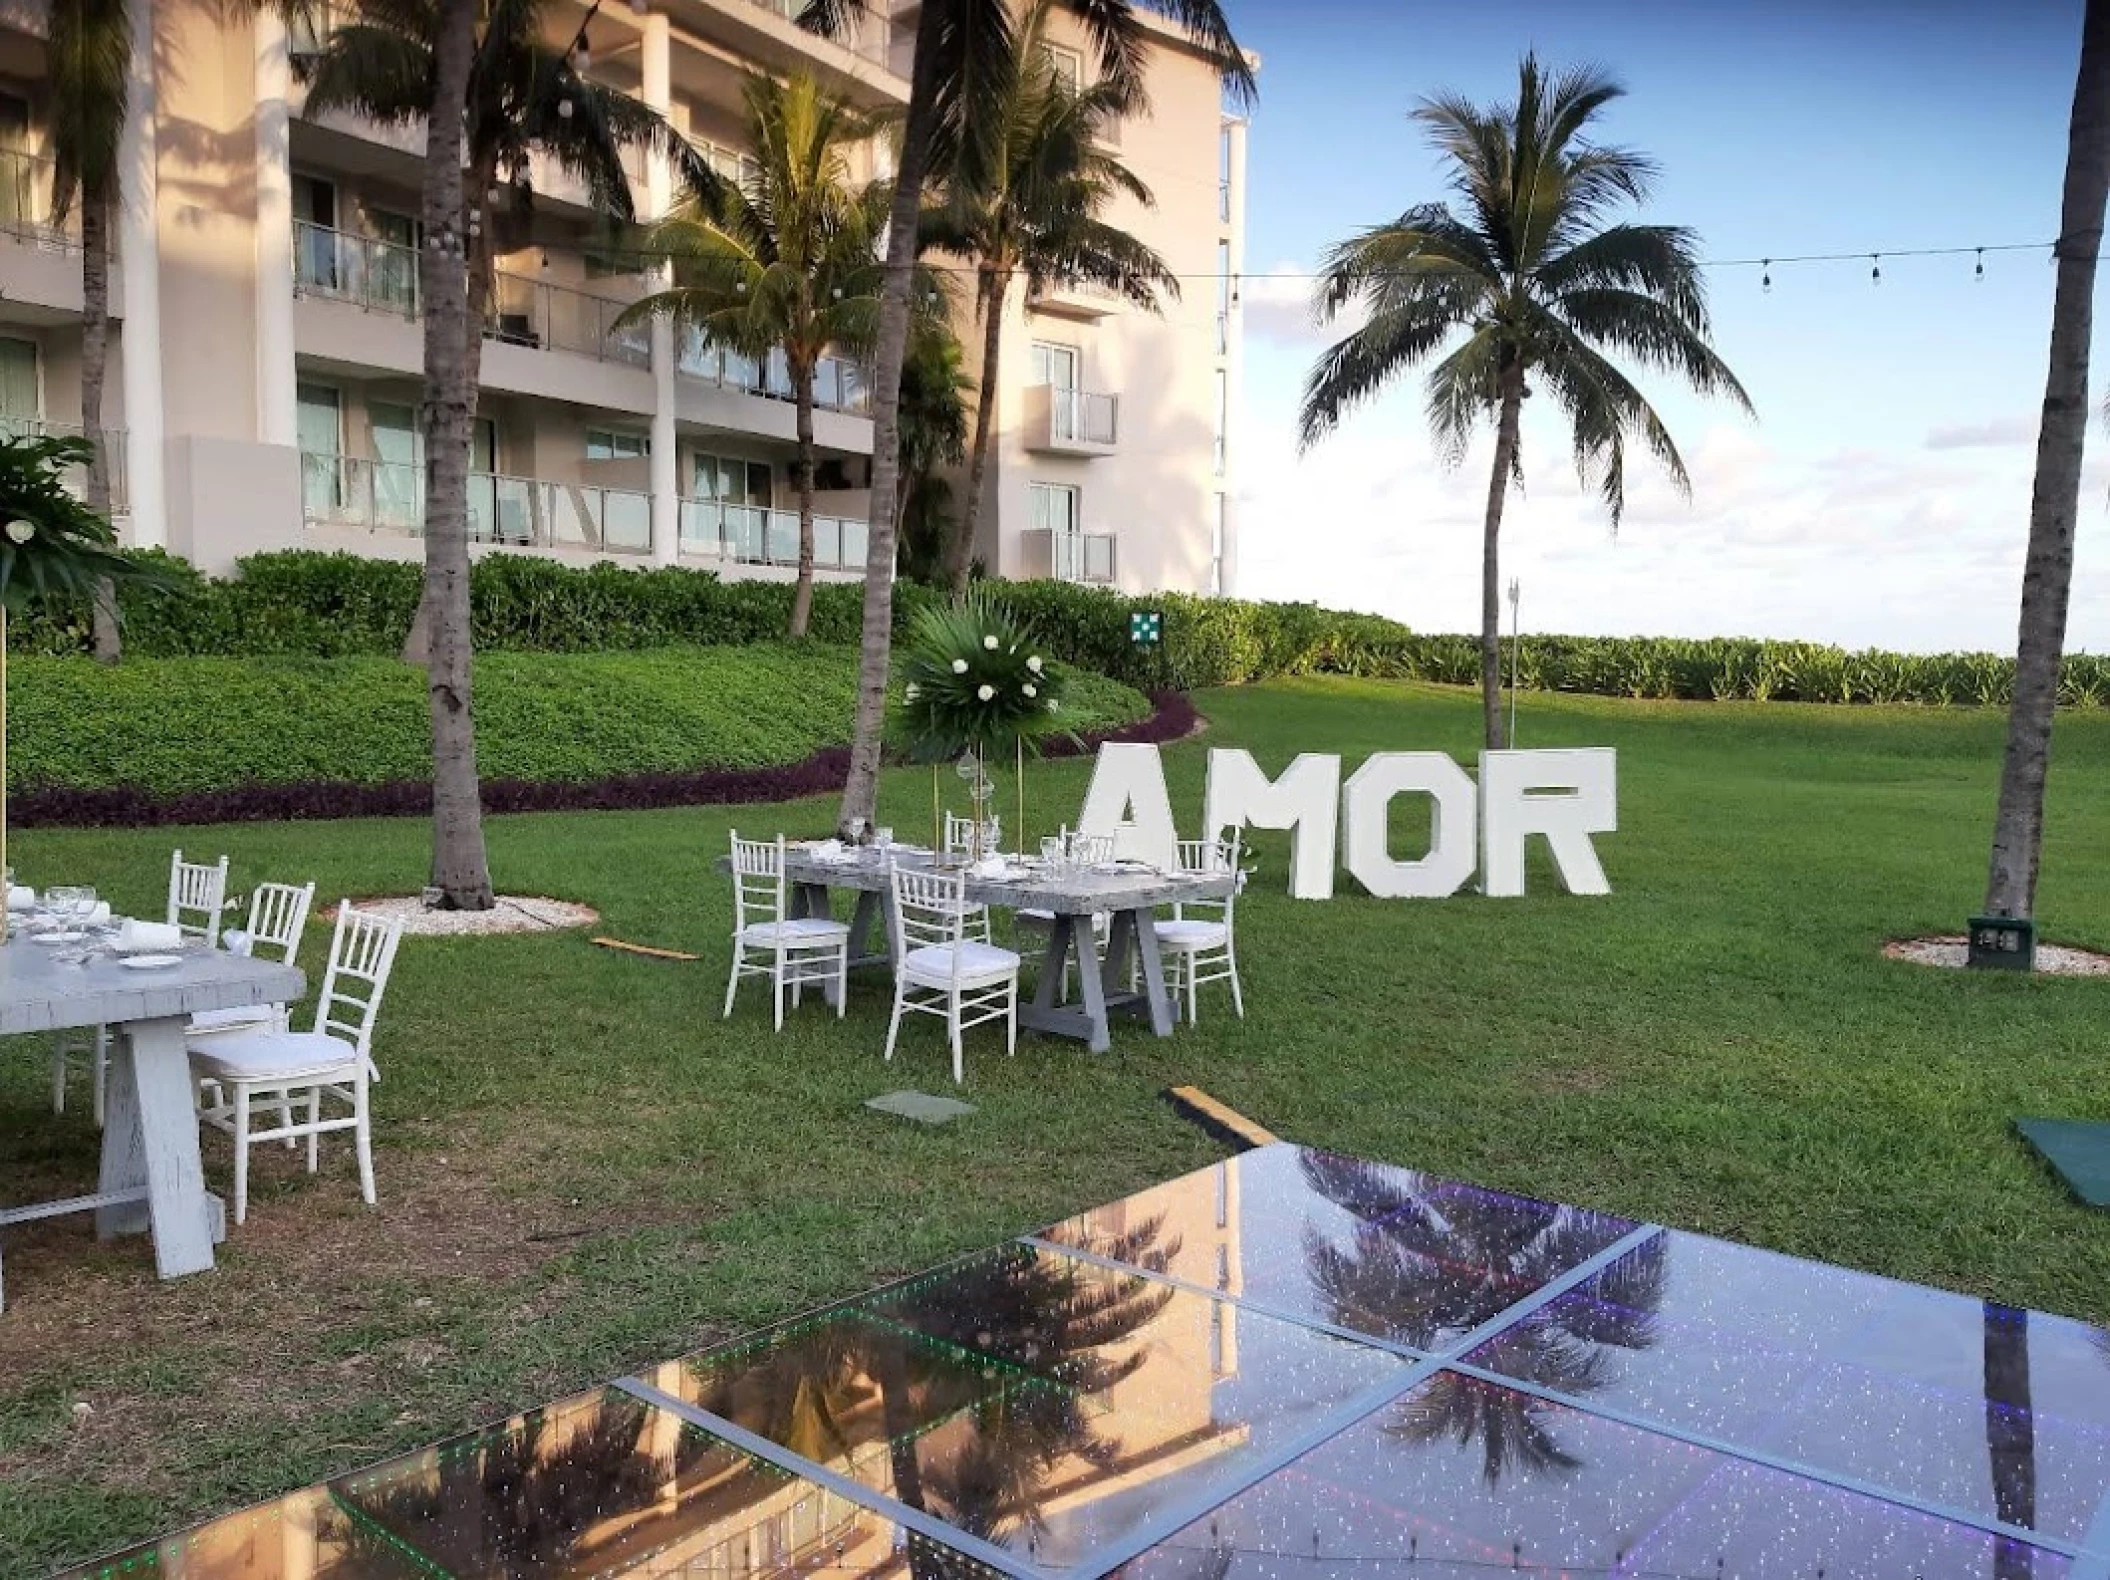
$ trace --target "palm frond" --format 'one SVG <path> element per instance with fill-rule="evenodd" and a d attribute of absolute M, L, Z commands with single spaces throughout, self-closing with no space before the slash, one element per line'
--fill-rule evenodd
<path fill-rule="evenodd" d="M 1677 373 L 1698 393 L 1727 397 L 1748 414 L 1753 409 L 1746 390 L 1690 320 L 1659 300 L 1632 291 L 1603 287 L 1567 292 L 1553 304 L 1553 312 L 1585 340 L 1630 355 L 1650 367 Z"/>
<path fill-rule="evenodd" d="M 338 110 L 399 128 L 422 120 L 431 110 L 434 58 L 429 35 L 422 38 L 367 22 L 353 22 L 334 30 L 320 54 L 301 58 L 298 69 L 307 84 L 306 113 L 312 117 Z"/>
<path fill-rule="evenodd" d="M 1482 326 L 1431 371 L 1427 383 L 1428 418 L 1433 438 L 1445 463 L 1454 467 L 1462 462 L 1474 430 L 1496 407 L 1499 374 L 1513 350 L 1504 332 L 1498 326 Z"/>
<path fill-rule="evenodd" d="M 1540 380 L 1549 387 L 1571 425 L 1577 474 L 1588 485 L 1593 475 L 1615 532 L 1623 515 L 1627 437 L 1638 436 L 1663 467 L 1681 494 L 1690 494 L 1690 478 L 1673 438 L 1649 402 L 1623 373 L 1574 334 L 1563 330 L 1548 333 L 1549 350 L 1540 367 Z"/>
<path fill-rule="evenodd" d="M 53 163 L 53 222 L 63 221 L 76 202 L 108 205 L 117 193 L 121 136 L 127 112 L 132 45 L 129 0 L 53 0 L 48 29 L 48 76 L 51 87 L 48 137 Z"/>
<path fill-rule="evenodd" d="M 1307 378 L 1300 411 L 1299 448 L 1308 449 L 1336 426 L 1348 412 L 1372 398 L 1399 373 L 1428 359 L 1459 326 L 1457 318 L 1422 304 L 1410 304 L 1377 316 L 1324 352 Z"/>

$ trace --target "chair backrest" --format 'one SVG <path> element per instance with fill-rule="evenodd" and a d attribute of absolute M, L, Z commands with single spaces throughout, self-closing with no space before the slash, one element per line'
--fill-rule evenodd
<path fill-rule="evenodd" d="M 905 869 L 897 865 L 890 869 L 896 941 L 901 954 L 923 947 L 951 947 L 954 977 L 960 974 L 962 950 L 957 947 L 964 939 L 968 907 L 965 898 L 965 877 L 963 873 Z"/>
<path fill-rule="evenodd" d="M 959 854 L 968 851 L 973 844 L 975 821 L 972 817 L 963 817 L 948 811 L 944 815 L 944 854 Z M 993 814 L 982 826 L 982 850 L 985 855 L 998 850 L 1001 833 L 1001 820 Z"/>
<path fill-rule="evenodd" d="M 316 891 L 316 884 L 312 881 L 302 887 L 272 882 L 259 884 L 251 897 L 247 927 L 249 953 L 255 955 L 272 950 L 286 964 L 294 963 Z"/>
<path fill-rule="evenodd" d="M 1188 908 L 1219 912 L 1227 924 L 1231 921 L 1239 882 L 1239 866 L 1242 832 L 1234 828 L 1225 838 L 1177 841 L 1177 866 L 1180 874 L 1210 876 L 1230 875 L 1233 880 L 1230 894 L 1221 899 L 1190 900 L 1174 906 L 1175 917 L 1183 917 Z"/>
<path fill-rule="evenodd" d="M 224 855 L 213 865 L 186 863 L 179 848 L 172 855 L 166 919 L 168 925 L 177 926 L 186 936 L 203 937 L 210 948 L 218 948 L 228 879 L 229 859 Z"/>
<path fill-rule="evenodd" d="M 750 912 L 755 913 L 754 920 L 780 923 L 785 917 L 784 851 L 786 843 L 781 835 L 770 841 L 742 840 L 734 830 L 730 835 L 732 872 L 735 890 L 736 932 L 744 931 L 750 924 Z"/>
<path fill-rule="evenodd" d="M 1090 834 L 1064 829 L 1071 861 L 1083 865 L 1096 865 L 1114 860 L 1114 838 L 1109 834 Z"/>
<path fill-rule="evenodd" d="M 354 1042 L 368 1078 L 380 1079 L 371 1056 L 372 1031 L 403 931 L 401 920 L 355 909 L 347 898 L 340 902 L 325 979 L 317 1001 L 314 1030 Z"/>

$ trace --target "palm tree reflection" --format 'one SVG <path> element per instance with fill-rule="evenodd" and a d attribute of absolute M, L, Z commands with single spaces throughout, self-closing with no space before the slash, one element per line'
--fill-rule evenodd
<path fill-rule="evenodd" d="M 1308 1151 L 1301 1164 L 1311 1187 L 1357 1220 L 1346 1241 L 1307 1229 L 1304 1252 L 1312 1283 L 1337 1324 L 1424 1351 L 1449 1346 L 1603 1248 L 1615 1236 L 1601 1217 L 1573 1208 L 1468 1189 L 1446 1188 L 1416 1173 Z M 1592 1298 L 1570 1295 L 1539 1309 L 1471 1353 L 1477 1365 L 1570 1396 L 1586 1395 L 1608 1382 L 1617 1352 L 1645 1350 L 1653 1341 L 1667 1267 L 1660 1236 L 1613 1263 L 1592 1282 Z M 1484 1480 L 1494 1486 L 1507 1471 L 1546 1476 L 1572 1471 L 1582 1464 L 1553 1435 L 1560 1408 L 1539 1398 L 1446 1370 L 1413 1395 L 1384 1429 L 1408 1442 L 1481 1443 Z"/>

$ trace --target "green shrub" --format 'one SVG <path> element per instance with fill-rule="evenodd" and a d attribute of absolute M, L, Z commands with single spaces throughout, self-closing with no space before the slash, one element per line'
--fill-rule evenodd
<path fill-rule="evenodd" d="M 8 784 L 15 789 L 137 789 L 163 796 L 241 786 L 342 780 L 368 784 L 430 777 L 430 735 L 424 674 L 388 657 L 132 659 L 117 667 L 25 656 L 10 664 Z M 486 653 L 475 667 L 479 768 L 485 777 L 581 782 L 634 773 L 782 766 L 848 740 L 854 700 L 856 651 L 842 645 L 753 643 L 742 646 L 563 655 Z M 1077 674 L 1065 703 L 1065 721 L 1080 729 L 1103 728 L 1146 716 L 1149 704 L 1134 690 L 1096 676 Z"/>

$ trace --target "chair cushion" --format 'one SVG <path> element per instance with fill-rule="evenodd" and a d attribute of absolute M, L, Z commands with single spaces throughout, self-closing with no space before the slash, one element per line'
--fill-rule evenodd
<path fill-rule="evenodd" d="M 849 924 L 826 918 L 800 918 L 787 921 L 752 924 L 739 934 L 741 942 L 757 946 L 775 947 L 780 937 L 787 947 L 814 947 L 848 939 Z"/>
<path fill-rule="evenodd" d="M 224 1082 L 258 1080 L 347 1071 L 357 1063 L 358 1055 L 354 1045 L 327 1034 L 314 1032 L 256 1033 L 238 1033 L 200 1039 L 190 1047 L 191 1060 L 195 1075 Z"/>
<path fill-rule="evenodd" d="M 1160 942 L 1176 949 L 1191 951 L 1221 946 L 1228 941 L 1228 928 L 1220 921 L 1193 919 L 1158 921 L 1154 930 Z"/>
<path fill-rule="evenodd" d="M 226 1032 L 245 1031 L 274 1024 L 283 1007 L 269 1004 L 197 1012 L 191 1016 L 187 1030 L 189 1037 L 198 1038 Z"/>
<path fill-rule="evenodd" d="M 961 952 L 960 979 L 963 984 L 979 985 L 1002 980 L 1017 973 L 1021 965 L 1021 957 L 1014 952 L 988 944 L 969 940 L 957 946 Z M 934 945 L 910 950 L 902 960 L 902 974 L 921 983 L 947 986 L 952 980 L 954 945 Z"/>

